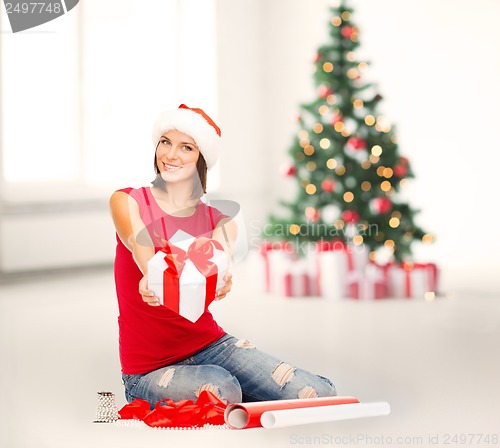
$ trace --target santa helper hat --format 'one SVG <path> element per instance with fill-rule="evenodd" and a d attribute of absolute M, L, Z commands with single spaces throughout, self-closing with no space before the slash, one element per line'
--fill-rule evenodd
<path fill-rule="evenodd" d="M 206 162 L 208 170 L 216 164 L 220 152 L 221 138 L 221 133 L 220 129 L 215 123 L 202 109 L 196 108 L 190 108 L 182 103 L 177 109 L 163 112 L 159 115 L 154 124 L 152 134 L 152 139 L 155 146 L 156 147 L 162 135 L 168 131 L 174 129 L 186 134 L 193 138 L 197 145 Z"/>

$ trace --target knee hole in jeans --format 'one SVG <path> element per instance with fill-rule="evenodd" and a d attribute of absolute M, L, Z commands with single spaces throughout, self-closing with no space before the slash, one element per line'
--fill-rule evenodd
<path fill-rule="evenodd" d="M 227 404 L 241 402 L 242 400 L 242 392 L 240 384 L 236 377 L 232 375 L 228 370 L 216 365 L 211 365 L 204 368 L 210 368 L 215 373 L 210 380 L 207 377 L 207 382 L 201 385 L 195 392 L 195 396 L 198 397 L 200 393 L 204 390 L 211 392 L 222 401 Z"/>

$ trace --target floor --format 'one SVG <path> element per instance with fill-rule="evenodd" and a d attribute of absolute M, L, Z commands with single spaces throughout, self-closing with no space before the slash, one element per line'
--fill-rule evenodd
<path fill-rule="evenodd" d="M 350 300 L 334 301 L 318 298 L 285 298 L 263 293 L 258 260 L 251 256 L 234 268 L 234 287 L 229 297 L 211 307 L 219 322 L 227 331 L 250 340 L 261 348 L 295 364 L 331 378 L 335 382 L 340 395 L 353 395 L 363 402 L 388 401 L 392 408 L 389 416 L 277 429 L 170 431 L 95 423 L 98 390 L 115 392 L 118 408 L 125 404 L 119 372 L 117 349 L 117 309 L 111 270 L 90 271 L 58 277 L 54 275 L 0 285 L 0 381 L 4 386 L 0 402 L 0 446 L 10 448 L 150 447 L 155 446 L 280 447 L 329 445 L 346 446 L 498 446 L 500 429 L 500 295 L 456 290 L 432 301 L 397 299 L 361 302 Z"/>

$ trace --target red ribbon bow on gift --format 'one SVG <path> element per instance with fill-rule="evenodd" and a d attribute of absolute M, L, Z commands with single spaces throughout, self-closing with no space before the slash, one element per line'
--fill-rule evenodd
<path fill-rule="evenodd" d="M 192 400 L 184 400 L 176 402 L 170 399 L 165 399 L 158 402 L 151 411 L 149 402 L 141 399 L 136 399 L 132 402 L 126 405 L 119 411 L 120 419 L 134 419 L 141 420 L 149 426 L 158 428 L 175 427 L 200 427 L 206 424 L 219 425 L 224 424 L 224 412 L 227 405 L 218 398 L 210 391 L 204 390 L 200 394 L 195 404 Z"/>
<path fill-rule="evenodd" d="M 179 280 L 187 260 L 190 260 L 195 266 L 199 272 L 203 274 L 206 279 L 206 302 L 205 307 L 207 307 L 215 297 L 217 282 L 218 266 L 210 260 L 214 254 L 214 249 L 223 250 L 221 243 L 215 240 L 204 237 L 200 237 L 193 242 L 186 251 L 172 244 L 167 244 L 161 251 L 166 254 L 164 259 L 167 265 L 163 275 L 163 289 L 164 305 L 176 312 L 179 313 L 180 288 Z"/>

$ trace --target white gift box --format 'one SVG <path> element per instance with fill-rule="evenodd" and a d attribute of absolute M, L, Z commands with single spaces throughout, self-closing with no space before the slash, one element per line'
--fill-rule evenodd
<path fill-rule="evenodd" d="M 185 239 L 177 239 L 175 245 L 184 252 L 185 256 L 180 276 L 172 271 L 172 285 L 176 283 L 178 278 L 178 290 L 168 291 L 168 297 L 164 297 L 164 272 L 170 267 L 165 259 L 168 255 L 167 252 L 159 251 L 148 261 L 148 287 L 160 299 L 160 303 L 168 307 L 192 322 L 196 322 L 205 311 L 210 303 L 214 300 L 216 291 L 223 287 L 225 283 L 224 278 L 229 268 L 229 257 L 224 251 L 216 247 L 218 242 L 209 239 L 207 244 L 212 244 L 213 252 L 209 259 L 205 256 L 204 261 L 215 265 L 217 278 L 215 291 L 209 292 L 211 296 L 207 297 L 207 286 L 210 281 L 197 267 L 196 263 L 197 254 L 192 251 L 196 240 L 193 236 Z"/>
<path fill-rule="evenodd" d="M 341 242 L 328 242 L 316 248 L 316 256 L 317 286 L 318 294 L 329 299 L 336 300 L 348 296 L 348 276 L 350 272 L 364 272 L 369 262 L 369 250 L 363 245 L 346 245 Z"/>
<path fill-rule="evenodd" d="M 345 277 L 347 273 L 347 266 L 344 262 L 345 254 L 338 251 L 323 251 L 316 254 L 317 258 L 316 262 L 317 270 L 317 289 L 320 295 L 330 300 L 338 300 L 345 296 L 346 290 L 346 286 Z"/>

